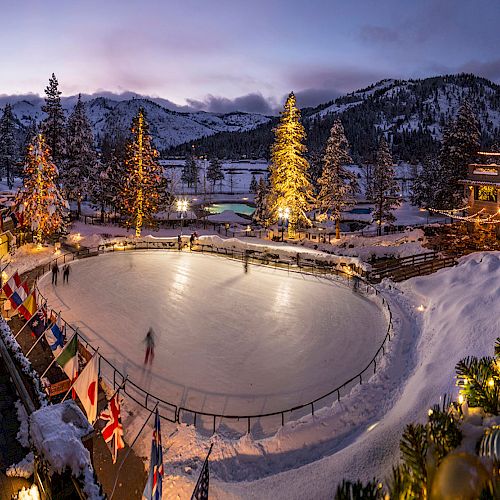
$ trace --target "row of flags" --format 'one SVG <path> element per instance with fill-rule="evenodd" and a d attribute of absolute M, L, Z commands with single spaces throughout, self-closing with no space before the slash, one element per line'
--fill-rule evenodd
<path fill-rule="evenodd" d="M 72 391 L 73 398 L 77 395 L 90 423 L 94 425 L 98 418 L 106 423 L 101 433 L 111 453 L 113 464 L 117 461 L 118 450 L 124 449 L 123 430 L 118 389 L 108 402 L 106 409 L 97 417 L 99 368 L 99 359 L 97 351 L 79 374 L 78 351 L 78 336 L 76 332 L 66 342 L 66 327 L 59 314 L 53 311 L 49 316 L 46 303 L 38 305 L 35 288 L 30 291 L 26 280 L 22 281 L 17 270 L 3 286 L 2 290 L 14 309 L 25 318 L 37 341 L 43 336 L 51 350 L 55 362 L 65 373 L 71 382 L 68 392 Z M 164 471 L 159 411 L 156 409 L 151 449 L 150 468 L 147 482 L 142 496 L 143 500 L 161 500 Z M 209 479 L 208 458 L 212 448 L 210 448 L 192 495 L 192 500 L 208 500 Z"/>

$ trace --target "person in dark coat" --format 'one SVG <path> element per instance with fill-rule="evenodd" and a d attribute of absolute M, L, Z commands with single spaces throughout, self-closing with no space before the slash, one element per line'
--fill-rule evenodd
<path fill-rule="evenodd" d="M 57 263 L 57 261 L 55 261 L 52 266 L 51 271 L 52 269 L 52 284 L 58 285 L 57 284 L 57 279 L 59 271 L 59 267 Z"/>
<path fill-rule="evenodd" d="M 154 350 L 155 344 L 154 335 L 154 331 L 151 326 L 148 331 L 144 340 L 144 341 L 146 345 L 146 351 L 145 355 L 144 364 L 148 363 L 152 364 L 154 357 Z"/>
<path fill-rule="evenodd" d="M 178 235 L 177 240 L 178 245 L 178 249 L 179 251 L 182 250 L 182 239 L 181 235 Z"/>
<path fill-rule="evenodd" d="M 69 278 L 70 268 L 69 264 L 65 264 L 65 265 L 63 268 L 63 284 L 64 282 L 68 283 Z"/>
<path fill-rule="evenodd" d="M 191 250 L 195 241 L 195 235 L 193 232 L 190 237 L 190 250 Z"/>

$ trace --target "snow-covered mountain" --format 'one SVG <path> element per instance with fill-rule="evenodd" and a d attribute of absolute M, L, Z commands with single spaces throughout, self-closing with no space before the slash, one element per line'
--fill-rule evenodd
<path fill-rule="evenodd" d="M 237 112 L 222 114 L 203 112 L 179 112 L 170 110 L 146 98 L 138 98 L 123 100 L 116 100 L 104 97 L 98 97 L 86 101 L 86 111 L 92 123 L 97 141 L 102 136 L 107 120 L 125 130 L 129 129 L 134 115 L 136 115 L 139 108 L 143 107 L 147 115 L 151 131 L 156 147 L 161 150 L 177 145 L 221 132 L 238 132 L 247 131 L 267 122 L 271 119 L 263 115 Z M 44 103 L 42 98 L 34 96 L 26 99 L 12 102 L 12 110 L 21 128 L 27 128 L 32 120 L 39 122 L 45 117 L 41 109 Z M 62 105 L 68 116 L 77 99 L 73 96 L 61 98 Z"/>

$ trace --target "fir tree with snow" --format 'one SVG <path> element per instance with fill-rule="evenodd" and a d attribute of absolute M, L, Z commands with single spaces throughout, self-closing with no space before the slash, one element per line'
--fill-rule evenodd
<path fill-rule="evenodd" d="M 416 206 L 428 208 L 429 207 L 436 207 L 436 190 L 442 181 L 442 177 L 441 166 L 437 158 L 431 157 L 425 160 L 421 169 L 417 174 L 414 180 L 411 196 L 411 202 Z"/>
<path fill-rule="evenodd" d="M 60 97 L 61 93 L 58 88 L 58 81 L 54 73 L 53 73 L 45 90 L 45 104 L 41 109 L 47 115 L 41 124 L 41 132 L 46 139 L 47 145 L 50 147 L 52 159 L 58 164 L 64 158 L 65 152 L 65 115 L 61 103 Z"/>
<path fill-rule="evenodd" d="M 40 244 L 55 234 L 64 232 L 65 226 L 65 218 L 67 214 L 68 205 L 57 187 L 58 171 L 50 156 L 50 150 L 46 143 L 43 135 L 39 134 L 33 141 L 28 150 L 27 159 L 23 174 L 23 186 L 17 195 L 16 202 L 22 215 L 21 225 L 35 233 L 37 243 Z"/>
<path fill-rule="evenodd" d="M 397 196 L 399 190 L 395 175 L 392 156 L 387 142 L 383 136 L 380 139 L 376 157 L 376 161 L 373 173 L 372 191 L 374 206 L 373 218 L 377 223 L 377 231 L 380 236 L 383 223 L 393 223 L 396 219 L 392 211 L 401 203 Z"/>
<path fill-rule="evenodd" d="M 256 178 L 254 173 L 252 173 L 251 181 L 249 186 L 249 190 L 250 192 L 255 194 L 257 193 L 258 185 Z"/>
<path fill-rule="evenodd" d="M 222 164 L 220 160 L 216 157 L 211 157 L 209 163 L 207 170 L 207 178 L 212 184 L 212 192 L 216 191 L 215 190 L 215 183 L 220 182 L 224 179 L 224 174 L 222 170 Z"/>
<path fill-rule="evenodd" d="M 89 188 L 89 183 L 93 182 L 91 175 L 95 168 L 96 160 L 96 152 L 94 146 L 94 138 L 91 125 L 87 117 L 84 104 L 81 99 L 81 94 L 78 99 L 73 111 L 68 120 L 66 131 L 66 158 L 61 169 L 61 181 L 68 199 L 77 201 L 77 214 L 80 215 L 82 199 L 88 194 Z"/>
<path fill-rule="evenodd" d="M 255 210 L 252 216 L 253 220 L 258 224 L 263 226 L 267 226 L 268 224 L 269 215 L 267 211 L 267 197 L 269 188 L 267 183 L 262 176 L 258 182 L 258 183 L 255 195 Z"/>
<path fill-rule="evenodd" d="M 464 205 L 464 196 L 463 187 L 458 181 L 467 177 L 467 165 L 473 161 L 480 147 L 480 133 L 478 121 L 469 103 L 465 100 L 460 106 L 456 120 L 451 122 L 444 130 L 441 149 L 439 154 L 440 172 L 439 182 L 435 187 L 434 207 L 440 209 L 453 209 Z"/>
<path fill-rule="evenodd" d="M 10 104 L 6 104 L 4 108 L 2 116 L 0 119 L 0 168 L 3 176 L 5 175 L 9 189 L 12 189 L 13 184 L 18 153 L 15 137 L 15 125 L 14 118 Z"/>
<path fill-rule="evenodd" d="M 142 107 L 133 119 L 131 131 L 132 136 L 127 145 L 126 154 L 124 165 L 125 169 L 125 176 L 122 182 L 122 188 L 119 195 L 121 211 L 127 228 L 135 227 L 135 236 L 140 238 L 142 226 L 147 226 L 155 228 L 159 225 L 153 216 L 165 206 L 166 183 L 163 174 L 163 170 L 158 161 L 159 153 L 153 146 L 148 124 Z"/>
<path fill-rule="evenodd" d="M 199 181 L 198 174 L 198 167 L 195 156 L 193 154 L 189 154 L 186 158 L 185 161 L 181 176 L 181 181 L 186 184 L 189 188 L 194 186 L 196 193 L 196 188 Z"/>
<path fill-rule="evenodd" d="M 329 219 L 335 221 L 336 231 L 336 239 L 340 238 L 340 221 L 342 212 L 351 208 L 355 205 L 356 201 L 355 196 L 359 189 L 356 175 L 346 169 L 344 166 L 352 161 L 349 152 L 349 145 L 345 135 L 342 123 L 337 119 L 332 126 L 329 137 L 327 141 L 325 153 L 323 159 L 324 165 L 321 177 L 318 179 L 319 191 L 317 202 L 320 210 L 320 220 Z"/>
<path fill-rule="evenodd" d="M 267 199 L 267 208 L 272 223 L 279 220 L 279 214 L 286 210 L 289 214 L 288 225 L 288 238 L 294 238 L 298 224 L 303 223 L 311 224 L 306 212 L 310 209 L 312 198 L 312 187 L 308 175 L 309 164 L 305 157 L 306 149 L 305 143 L 306 137 L 304 128 L 300 121 L 300 112 L 296 105 L 296 99 L 292 91 L 287 99 L 280 117 L 280 122 L 274 131 L 275 139 L 271 149 L 270 178 L 270 190 Z"/>

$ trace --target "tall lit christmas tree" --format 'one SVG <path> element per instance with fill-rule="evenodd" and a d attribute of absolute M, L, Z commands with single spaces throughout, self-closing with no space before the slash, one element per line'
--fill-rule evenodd
<path fill-rule="evenodd" d="M 22 215 L 22 225 L 35 233 L 36 240 L 39 245 L 51 236 L 64 230 L 65 224 L 65 215 L 68 208 L 68 204 L 59 191 L 57 185 L 58 171 L 50 156 L 50 151 L 42 134 L 38 134 L 33 140 L 28 149 L 27 159 L 23 174 L 23 186 L 17 195 L 16 202 Z"/>
<path fill-rule="evenodd" d="M 146 120 L 144 110 L 140 109 L 132 123 L 132 137 L 127 146 L 125 161 L 125 176 L 122 189 L 119 196 L 122 213 L 126 219 L 126 227 L 135 227 L 135 236 L 140 238 L 142 226 L 158 227 L 154 218 L 154 214 L 160 211 L 165 201 L 166 191 L 166 182 L 162 174 L 162 168 L 158 162 L 158 153 L 152 144 L 152 139 L 149 133 L 149 126 Z"/>
<path fill-rule="evenodd" d="M 306 148 L 304 144 L 306 137 L 304 128 L 300 122 L 300 112 L 296 106 L 296 100 L 293 91 L 288 97 L 281 115 L 280 122 L 275 131 L 275 140 L 271 150 L 270 179 L 270 191 L 267 200 L 267 206 L 272 222 L 278 221 L 286 213 L 288 217 L 288 238 L 294 238 L 298 222 L 310 223 L 306 214 L 312 200 L 312 188 L 308 175 L 309 164 L 305 157 Z"/>

